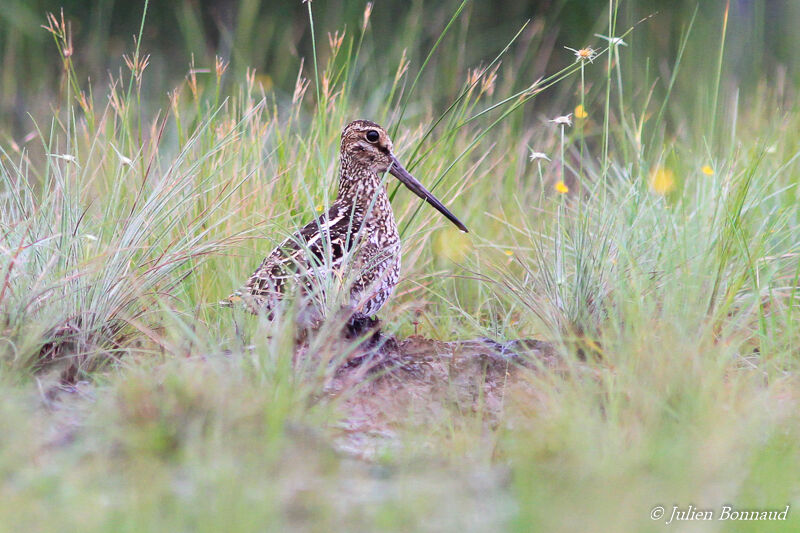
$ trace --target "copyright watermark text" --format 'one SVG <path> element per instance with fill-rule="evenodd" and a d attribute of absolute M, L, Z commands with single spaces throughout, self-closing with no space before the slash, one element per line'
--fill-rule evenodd
<path fill-rule="evenodd" d="M 651 509 L 650 516 L 653 521 L 663 521 L 668 525 L 674 522 L 712 520 L 727 521 L 786 521 L 791 507 L 788 505 L 781 509 L 738 509 L 732 506 L 724 505 L 718 510 L 696 508 L 692 505 L 682 508 L 676 504 L 669 508 L 661 505 L 657 505 Z"/>

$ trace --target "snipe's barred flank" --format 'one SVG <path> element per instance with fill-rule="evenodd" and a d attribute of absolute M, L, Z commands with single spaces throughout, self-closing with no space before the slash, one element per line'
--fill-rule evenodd
<path fill-rule="evenodd" d="M 265 312 L 270 315 L 291 285 L 307 292 L 320 288 L 319 277 L 334 274 L 336 278 L 348 280 L 349 311 L 371 317 L 386 303 L 398 281 L 401 256 L 400 242 L 396 223 L 381 175 L 387 170 L 411 190 L 438 210 L 462 231 L 467 232 L 467 228 L 435 197 L 398 162 L 392 151 L 392 143 L 384 129 L 368 120 L 356 120 L 343 129 L 340 149 L 341 165 L 338 196 L 328 211 L 305 226 L 269 254 L 242 289 L 235 291 L 224 303 L 241 302 L 253 313 Z"/>

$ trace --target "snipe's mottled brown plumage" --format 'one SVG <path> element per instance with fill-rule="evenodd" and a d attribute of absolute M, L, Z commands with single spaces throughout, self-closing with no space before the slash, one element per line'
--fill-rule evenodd
<path fill-rule="evenodd" d="M 343 129 L 340 152 L 341 166 L 338 197 L 328 211 L 305 226 L 270 253 L 244 286 L 229 297 L 228 302 L 242 301 L 250 311 L 271 313 L 284 296 L 288 286 L 294 283 L 307 293 L 320 289 L 319 278 L 333 274 L 340 280 L 345 280 L 350 302 L 345 304 L 349 312 L 369 317 L 375 314 L 390 297 L 399 278 L 401 251 L 398 231 L 382 176 L 387 170 L 416 194 L 427 201 L 465 233 L 467 228 L 397 161 L 393 153 L 391 140 L 381 126 L 366 120 L 356 120 Z"/>

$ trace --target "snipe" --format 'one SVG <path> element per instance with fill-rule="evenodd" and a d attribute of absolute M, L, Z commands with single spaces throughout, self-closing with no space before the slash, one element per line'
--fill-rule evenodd
<path fill-rule="evenodd" d="M 241 301 L 251 312 L 272 314 L 290 286 L 294 285 L 306 294 L 325 290 L 325 284 L 319 283 L 320 279 L 333 274 L 335 279 L 344 281 L 349 300 L 344 306 L 352 316 L 365 319 L 376 314 L 389 298 L 398 282 L 401 257 L 401 249 L 397 226 L 381 175 L 387 171 L 439 211 L 462 231 L 467 232 L 467 228 L 436 198 L 398 162 L 393 153 L 393 145 L 385 130 L 375 123 L 365 120 L 357 120 L 347 125 L 342 132 L 340 152 L 341 164 L 338 196 L 328 211 L 305 226 L 270 253 L 243 287 L 229 296 L 227 303 Z"/>

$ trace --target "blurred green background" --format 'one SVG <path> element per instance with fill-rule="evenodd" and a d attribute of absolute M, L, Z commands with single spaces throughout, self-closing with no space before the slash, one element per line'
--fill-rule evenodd
<path fill-rule="evenodd" d="M 162 95 L 187 74 L 192 55 L 198 68 L 212 66 L 215 54 L 231 61 L 232 71 L 239 80 L 249 66 L 255 68 L 280 93 L 291 95 L 300 57 L 311 58 L 311 36 L 306 6 L 298 0 L 154 0 L 150 4 L 143 35 L 143 52 L 151 54 L 144 90 Z M 138 34 L 144 2 L 59 0 L 4 0 L 0 15 L 0 121 L 6 137 L 22 135 L 30 128 L 28 113 L 46 112 L 57 93 L 60 66 L 51 35 L 41 28 L 48 12 L 58 13 L 61 8 L 72 27 L 77 73 L 96 87 L 105 87 L 109 75 L 123 67 L 122 55 L 133 48 L 133 35 Z M 589 44 L 601 48 L 603 42 L 593 35 L 602 31 L 607 20 L 607 2 L 595 0 L 469 1 L 457 23 L 460 38 L 448 44 L 454 48 L 466 41 L 471 45 L 461 48 L 460 65 L 439 65 L 438 69 L 476 65 L 491 58 L 528 18 L 532 20 L 522 39 L 540 38 L 555 50 L 547 57 L 518 57 L 514 67 L 520 79 L 528 80 L 572 62 L 572 55 L 562 48 L 567 43 L 576 48 Z M 725 72 L 744 92 L 766 78 L 787 75 L 790 82 L 798 80 L 800 40 L 800 3 L 795 0 L 731 0 Z M 698 14 L 685 69 L 699 72 L 715 70 L 716 53 L 704 52 L 717 49 L 726 0 L 645 0 L 632 3 L 622 1 L 619 28 L 624 30 L 646 16 L 654 15 L 626 40 L 637 53 L 654 57 L 658 62 L 651 66 L 657 76 L 662 63 L 675 58 L 681 33 L 697 6 Z M 406 48 L 414 71 L 460 3 L 456 1 L 380 0 L 373 10 L 363 52 L 371 59 L 362 65 L 380 64 L 382 58 L 397 57 Z M 345 29 L 351 32 L 360 28 L 366 2 L 339 0 L 313 2 L 321 56 L 328 52 L 326 32 Z M 462 81 L 445 76 L 448 81 L 433 98 L 449 101 Z M 641 72 L 626 67 L 629 76 L 641 76 Z M 430 69 L 428 75 L 437 76 L 437 69 Z M 682 90 L 692 92 L 691 83 Z M 399 36 L 396 28 L 405 28 Z"/>

